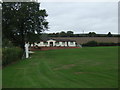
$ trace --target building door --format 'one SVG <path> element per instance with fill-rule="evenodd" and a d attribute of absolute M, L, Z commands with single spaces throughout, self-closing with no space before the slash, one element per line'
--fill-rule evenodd
<path fill-rule="evenodd" d="M 53 46 L 53 42 L 50 42 L 50 46 L 52 47 Z"/>

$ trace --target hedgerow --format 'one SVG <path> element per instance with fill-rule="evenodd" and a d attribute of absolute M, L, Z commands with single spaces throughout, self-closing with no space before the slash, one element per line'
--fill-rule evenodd
<path fill-rule="evenodd" d="M 2 51 L 2 65 L 4 66 L 16 61 L 21 59 L 23 52 L 21 48 L 17 47 L 13 47 L 9 48 L 3 48 Z"/>

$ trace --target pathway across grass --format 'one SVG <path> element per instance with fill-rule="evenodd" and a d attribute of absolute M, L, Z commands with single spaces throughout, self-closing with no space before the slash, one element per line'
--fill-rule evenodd
<path fill-rule="evenodd" d="M 22 60 L 17 62 L 18 63 L 14 64 L 8 66 L 3 69 L 3 88 L 113 88 L 118 87 L 118 61 L 118 47 L 88 47 L 90 48 L 65 49 L 57 50 L 41 51 L 37 51 L 30 57 L 32 58 Z"/>

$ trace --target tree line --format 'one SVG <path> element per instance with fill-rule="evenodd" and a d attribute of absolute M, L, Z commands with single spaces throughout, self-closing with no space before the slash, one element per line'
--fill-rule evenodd
<path fill-rule="evenodd" d="M 120 37 L 120 35 L 116 34 L 111 34 L 111 32 L 108 32 L 108 34 L 98 34 L 94 32 L 91 32 L 83 34 L 74 34 L 74 32 L 73 31 L 69 31 L 65 32 L 66 31 L 60 31 L 62 32 L 53 33 L 49 33 L 47 34 L 49 38 L 50 37 Z"/>

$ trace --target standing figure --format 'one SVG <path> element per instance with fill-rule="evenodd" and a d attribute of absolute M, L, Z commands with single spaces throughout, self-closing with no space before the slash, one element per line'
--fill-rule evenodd
<path fill-rule="evenodd" d="M 27 43 L 25 43 L 25 57 L 28 58 L 29 58 L 29 49 L 28 51 L 29 44 Z"/>

